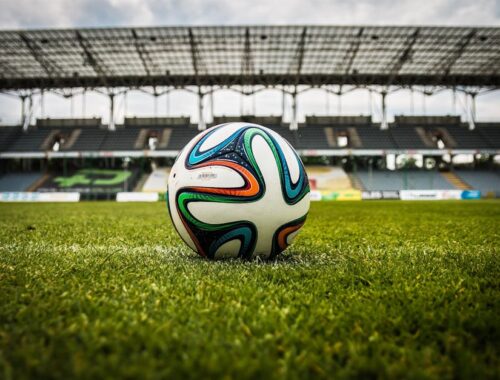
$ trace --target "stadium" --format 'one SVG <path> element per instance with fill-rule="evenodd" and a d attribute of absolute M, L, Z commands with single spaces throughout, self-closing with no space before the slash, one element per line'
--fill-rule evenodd
<path fill-rule="evenodd" d="M 286 138 L 307 162 L 316 163 L 325 167 L 311 167 L 309 176 L 323 193 L 316 197 L 398 198 L 401 190 L 437 190 L 422 196 L 440 196 L 442 190 L 454 190 L 444 195 L 454 197 L 458 190 L 475 190 L 466 196 L 495 197 L 500 191 L 496 157 L 500 148 L 499 123 L 479 123 L 475 121 L 474 99 L 484 91 L 493 91 L 498 84 L 496 50 L 497 28 L 305 27 L 245 27 L 113 29 L 95 30 L 54 30 L 2 32 L 1 43 L 4 59 L 0 85 L 3 90 L 16 93 L 22 103 L 22 125 L 2 127 L 1 155 L 4 174 L 0 182 L 4 197 L 27 196 L 15 192 L 77 192 L 86 199 L 114 199 L 119 192 L 165 192 L 168 168 L 181 149 L 200 131 L 209 126 L 235 121 L 246 121 L 267 126 Z M 154 96 L 172 91 L 188 89 L 197 93 L 199 110 L 196 124 L 188 117 L 124 117 L 121 125 L 115 122 L 115 97 L 129 89 L 151 86 Z M 34 95 L 44 91 L 73 88 L 101 89 L 103 85 L 109 100 L 109 122 L 103 125 L 102 117 L 86 119 L 67 119 L 33 118 Z M 391 123 L 386 118 L 386 98 L 389 94 L 419 86 L 431 91 L 450 87 L 471 97 L 468 121 L 459 116 L 396 115 Z M 382 119 L 375 124 L 371 115 L 306 115 L 304 122 L 297 121 L 298 94 L 318 87 L 341 95 L 361 86 L 382 99 Z M 209 115 L 205 121 L 205 100 L 218 90 L 231 87 L 245 96 L 276 87 L 283 92 L 281 116 L 240 115 L 236 116 Z M 289 99 L 291 120 L 283 120 Z M 83 182 L 69 180 L 80 175 Z M 418 192 L 407 193 L 418 197 Z"/>
<path fill-rule="evenodd" d="M 0 92 L 19 103 L 20 120 L 0 127 L 0 378 L 222 378 L 495 378 L 499 376 L 500 310 L 499 278 L 500 176 L 500 121 L 480 121 L 476 106 L 477 99 L 500 88 L 500 28 L 459 26 L 222 25 L 192 26 L 22 29 L 0 30 Z M 309 179 L 311 206 L 308 219 L 293 245 L 273 260 L 206 260 L 193 253 L 179 238 L 169 220 L 166 205 L 168 174 L 185 145 L 206 129 L 232 121 L 263 125 L 287 140 L 302 159 Z M 82 99 L 82 117 L 64 117 L 46 116 L 45 99 L 49 94 Z M 449 93 L 453 112 L 434 114 L 414 110 L 413 96 L 430 97 L 443 92 Z M 190 115 L 158 111 L 158 99 L 168 102 L 178 92 L 188 92 L 197 102 Z M 136 116 L 125 110 L 129 93 L 139 90 L 151 97 L 155 112 L 147 116 Z M 327 113 L 298 115 L 303 95 L 313 91 L 325 94 Z M 269 90 L 279 98 L 275 114 L 257 114 L 252 98 Z M 349 114 L 342 110 L 342 97 L 361 90 L 368 113 Z M 216 94 L 222 90 L 241 100 L 241 108 L 217 115 Z M 89 117 L 84 110 L 87 93 L 99 94 L 107 113 Z M 388 110 L 402 92 L 412 96 L 411 112 L 389 115 Z M 337 98 L 337 110 L 330 109 L 330 98 Z"/>

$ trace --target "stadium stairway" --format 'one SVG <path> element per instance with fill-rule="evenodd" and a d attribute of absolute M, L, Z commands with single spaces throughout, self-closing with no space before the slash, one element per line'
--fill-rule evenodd
<path fill-rule="evenodd" d="M 336 147 L 336 143 L 334 133 L 332 128 L 325 128 L 324 130 L 327 142 L 330 147 Z"/>
<path fill-rule="evenodd" d="M 365 191 L 366 190 L 362 183 L 358 177 L 352 173 L 348 173 L 348 176 L 353 188 L 363 191 Z"/>
<path fill-rule="evenodd" d="M 463 190 L 468 190 L 472 189 L 472 187 L 456 175 L 454 172 L 449 171 L 447 172 L 443 172 L 441 173 L 444 178 L 455 187 L 458 189 Z"/>
<path fill-rule="evenodd" d="M 142 187 L 141 191 L 146 192 L 165 192 L 167 189 L 167 183 L 170 171 L 170 168 L 158 168 L 154 169 L 152 173 L 148 177 L 144 183 Z"/>
<path fill-rule="evenodd" d="M 354 148 L 358 148 L 362 147 L 362 143 L 356 128 L 352 127 L 348 127 L 347 130 L 349 134 L 350 145 Z"/>
<path fill-rule="evenodd" d="M 134 149 L 139 149 L 143 148 L 146 144 L 147 134 L 148 136 L 148 131 L 146 128 L 142 128 L 139 133 L 134 143 Z"/>
<path fill-rule="evenodd" d="M 51 150 L 55 140 L 55 137 L 60 134 L 61 131 L 58 129 L 54 129 L 49 131 L 40 147 L 40 149 L 44 151 Z"/>
<path fill-rule="evenodd" d="M 423 127 L 417 127 L 416 126 L 415 131 L 422 141 L 427 148 L 435 148 L 435 145 L 428 135 Z"/>
<path fill-rule="evenodd" d="M 145 174 L 142 174 L 139 179 L 133 190 L 134 192 L 138 192 L 142 191 L 142 189 L 145 183 L 149 177 L 149 174 Z"/>
<path fill-rule="evenodd" d="M 480 190 L 483 196 L 496 196 L 500 195 L 500 172 L 496 171 L 486 170 L 456 170 L 455 174 L 460 177 L 463 181 L 471 186 L 475 190 Z"/>
<path fill-rule="evenodd" d="M 68 138 L 64 143 L 62 147 L 65 150 L 70 150 L 78 139 L 83 130 L 80 129 L 76 129 L 72 131 L 71 132 Z"/>
<path fill-rule="evenodd" d="M 12 192 L 25 191 L 30 188 L 39 180 L 40 174 L 35 172 L 28 172 L 26 173 L 21 172 L 17 173 L 8 173 L 0 176 L 0 192 Z"/>
<path fill-rule="evenodd" d="M 440 134 L 444 143 L 446 147 L 452 148 L 456 148 L 458 146 L 457 142 L 453 136 L 449 133 L 447 129 L 443 127 L 440 127 L 436 129 Z"/>
<path fill-rule="evenodd" d="M 45 173 L 37 180 L 30 185 L 26 190 L 26 191 L 31 192 L 36 191 L 50 176 L 49 174 Z"/>
<path fill-rule="evenodd" d="M 305 167 L 311 186 L 312 190 L 328 191 L 345 190 L 352 190 L 352 182 L 346 172 L 341 167 L 319 166 L 309 165 Z"/>
<path fill-rule="evenodd" d="M 159 140 L 158 148 L 165 149 L 168 147 L 170 141 L 171 133 L 172 135 L 172 130 L 171 128 L 167 128 L 165 129 L 164 129 Z"/>

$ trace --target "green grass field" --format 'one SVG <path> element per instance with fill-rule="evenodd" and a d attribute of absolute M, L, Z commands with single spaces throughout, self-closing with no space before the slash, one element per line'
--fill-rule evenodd
<path fill-rule="evenodd" d="M 500 201 L 437 202 L 379 202 L 313 203 L 308 221 L 293 246 L 275 262 L 210 262 L 199 258 L 180 241 L 172 227 L 164 204 L 79 203 L 75 204 L 0 204 L 0 379 L 47 378 L 239 378 L 437 378 L 496 378 L 500 377 Z"/>

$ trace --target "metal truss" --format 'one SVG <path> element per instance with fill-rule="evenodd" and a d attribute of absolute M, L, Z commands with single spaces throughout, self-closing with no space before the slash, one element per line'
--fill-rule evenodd
<path fill-rule="evenodd" d="M 116 87 L 134 88 L 163 86 L 182 88 L 189 86 L 210 87 L 255 86 L 276 87 L 305 85 L 315 87 L 327 85 L 380 86 L 431 86 L 457 87 L 461 86 L 500 87 L 500 28 L 444 27 L 318 26 L 212 26 L 208 27 L 173 27 L 0 31 L 0 91 L 23 89 L 37 89 Z"/>

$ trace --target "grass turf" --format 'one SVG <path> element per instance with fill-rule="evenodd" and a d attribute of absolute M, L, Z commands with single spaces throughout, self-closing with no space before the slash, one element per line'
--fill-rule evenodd
<path fill-rule="evenodd" d="M 253 378 L 301 378 L 311 376 L 323 378 L 482 378 L 499 376 L 500 316 L 500 202 L 381 202 L 314 203 L 306 225 L 292 247 L 274 263 L 244 262 L 209 262 L 197 257 L 179 240 L 170 223 L 164 204 L 81 203 L 77 204 L 0 204 L 0 379 L 44 378 L 201 378 L 218 377 Z"/>

